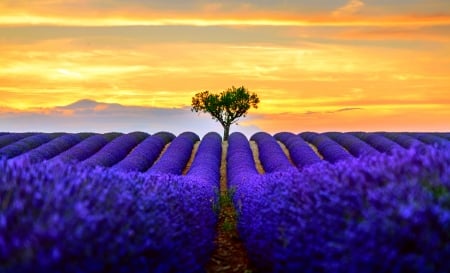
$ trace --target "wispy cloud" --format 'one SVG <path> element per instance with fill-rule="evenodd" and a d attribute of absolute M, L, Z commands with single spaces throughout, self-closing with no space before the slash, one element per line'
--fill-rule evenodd
<path fill-rule="evenodd" d="M 356 13 L 362 9 L 365 5 L 365 4 L 363 1 L 359 0 L 349 0 L 344 6 L 340 7 L 331 13 L 335 16 L 341 16 L 352 15 Z"/>
<path fill-rule="evenodd" d="M 334 110 L 324 111 L 307 111 L 302 114 L 306 115 L 325 114 L 331 114 L 343 112 L 358 110 L 364 110 L 364 108 L 356 107 L 345 107 L 347 108 L 342 108 Z"/>

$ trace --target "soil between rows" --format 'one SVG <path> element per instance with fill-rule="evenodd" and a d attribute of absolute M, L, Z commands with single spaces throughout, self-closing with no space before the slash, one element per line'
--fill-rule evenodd
<path fill-rule="evenodd" d="M 221 174 L 220 183 L 220 203 L 221 205 L 217 229 L 217 236 L 215 242 L 216 248 L 212 255 L 212 257 L 206 267 L 206 272 L 211 273 L 215 272 L 232 273 L 230 272 L 249 273 L 254 272 L 250 267 L 249 259 L 248 259 L 246 251 L 238 233 L 236 223 L 236 212 L 232 204 L 231 195 L 227 188 L 226 159 L 228 144 L 225 140 L 222 144 Z"/>

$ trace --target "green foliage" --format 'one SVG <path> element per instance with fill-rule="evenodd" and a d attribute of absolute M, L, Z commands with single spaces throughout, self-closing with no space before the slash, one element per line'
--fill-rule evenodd
<path fill-rule="evenodd" d="M 233 86 L 219 94 L 215 94 L 205 91 L 198 93 L 192 98 L 192 106 L 191 111 L 198 112 L 209 113 L 213 119 L 219 122 L 224 127 L 224 140 L 228 139 L 230 124 L 236 123 L 240 117 L 245 117 L 248 111 L 252 107 L 257 109 L 257 105 L 260 101 L 256 93 L 251 93 L 243 86 L 237 88 Z"/>

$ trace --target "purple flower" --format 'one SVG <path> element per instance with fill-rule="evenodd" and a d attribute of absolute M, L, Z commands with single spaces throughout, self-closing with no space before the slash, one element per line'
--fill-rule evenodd
<path fill-rule="evenodd" d="M 104 135 L 100 134 L 96 134 L 91 136 L 72 147 L 61 153 L 51 160 L 58 161 L 63 161 L 68 163 L 71 162 L 73 163 L 82 161 L 87 158 L 99 151 L 102 147 L 108 143 L 108 139 Z"/>
<path fill-rule="evenodd" d="M 149 174 L 158 174 L 167 173 L 180 175 L 187 163 L 190 158 L 192 152 L 193 144 L 200 139 L 195 133 L 189 132 L 184 132 L 174 139 L 169 145 L 167 149 L 164 153 L 146 173 Z"/>
<path fill-rule="evenodd" d="M 81 165 L 66 164 L 54 161 L 32 164 L 25 161 L 10 161 L 0 160 L 0 271 L 8 273 L 17 272 L 200 272 L 212 253 L 217 217 L 212 208 L 218 186 L 204 184 L 208 180 L 193 174 L 188 176 L 162 175 L 147 175 L 134 172 L 126 173 L 98 167 L 94 169 L 85 168 Z"/>
<path fill-rule="evenodd" d="M 450 235 L 447 231 L 450 227 L 450 150 L 444 147 L 419 146 L 409 150 L 394 150 L 392 155 L 382 154 L 341 161 L 334 164 L 324 162 L 303 168 L 301 172 L 296 171 L 282 172 L 263 175 L 251 175 L 231 181 L 231 186 L 236 188 L 234 202 L 239 214 L 238 228 L 253 264 L 262 272 L 448 272 L 450 268 L 446 261 L 450 256 Z M 237 165 L 232 156 L 226 164 Z"/>
<path fill-rule="evenodd" d="M 328 162 L 334 163 L 338 161 L 343 160 L 351 159 L 352 155 L 345 149 L 340 145 L 328 137 L 324 134 L 320 134 L 309 132 L 304 132 L 299 135 L 309 142 L 316 146 L 318 150 L 325 160 L 330 161 Z"/>
<path fill-rule="evenodd" d="M 306 166 L 314 164 L 322 161 L 320 157 L 314 151 L 309 144 L 304 141 L 302 137 L 289 132 L 282 132 L 274 135 L 277 140 L 282 142 L 287 148 L 289 150 L 290 156 L 295 165 L 300 169 Z"/>
<path fill-rule="evenodd" d="M 83 165 L 92 167 L 96 166 L 100 166 L 109 167 L 115 164 L 125 158 L 129 152 L 145 138 L 148 134 L 140 132 L 131 133 L 119 136 L 107 144 L 96 153 L 82 162 Z"/>
<path fill-rule="evenodd" d="M 329 137 L 341 145 L 353 155 L 353 156 L 358 157 L 366 155 L 369 155 L 378 153 L 378 151 L 374 148 L 365 142 L 358 138 L 352 135 L 347 133 L 333 132 L 325 133 L 325 135 Z"/>
<path fill-rule="evenodd" d="M 38 133 L 40 134 L 35 134 L 21 139 L 10 144 L 0 149 L 0 158 L 4 157 L 5 158 L 12 158 L 31 150 L 63 134 L 55 133 L 51 134 L 45 133 Z"/>
<path fill-rule="evenodd" d="M 281 148 L 276 139 L 267 133 L 264 132 L 254 133 L 250 140 L 257 142 L 259 153 L 259 158 L 264 169 L 267 173 L 279 171 L 287 171 L 293 168 L 293 166 Z"/>

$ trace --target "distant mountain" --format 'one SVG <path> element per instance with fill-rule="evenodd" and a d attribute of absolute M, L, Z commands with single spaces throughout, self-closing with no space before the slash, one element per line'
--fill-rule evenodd
<path fill-rule="evenodd" d="M 102 132 L 120 131 L 121 132 L 142 131 L 153 133 L 160 131 L 167 131 L 177 134 L 187 131 L 192 131 L 200 135 L 203 135 L 210 131 L 216 131 L 222 133 L 222 128 L 219 123 L 212 120 L 209 115 L 201 115 L 191 112 L 189 108 L 162 108 L 142 106 L 131 106 L 114 103 L 106 103 L 88 99 L 82 99 L 67 105 L 46 109 L 37 108 L 26 112 L 5 110 L 0 112 L 0 131 L 14 131 L 18 132 L 31 131 L 52 132 L 56 131 L 77 132 L 85 131 Z M 231 127 L 232 131 L 241 131 L 249 135 L 262 130 L 255 126 L 245 126 L 241 125 Z"/>
<path fill-rule="evenodd" d="M 99 106 L 106 106 L 125 107 L 125 106 L 115 103 L 110 103 L 98 102 L 94 100 L 88 99 L 84 99 L 80 100 L 65 106 L 60 106 L 56 108 L 65 109 L 69 109 L 73 110 L 82 109 L 93 109 Z"/>
<path fill-rule="evenodd" d="M 88 108 L 94 108 L 100 103 L 96 101 L 88 99 L 83 99 L 81 100 L 80 100 L 65 106 L 60 106 L 59 108 L 71 109 Z"/>

